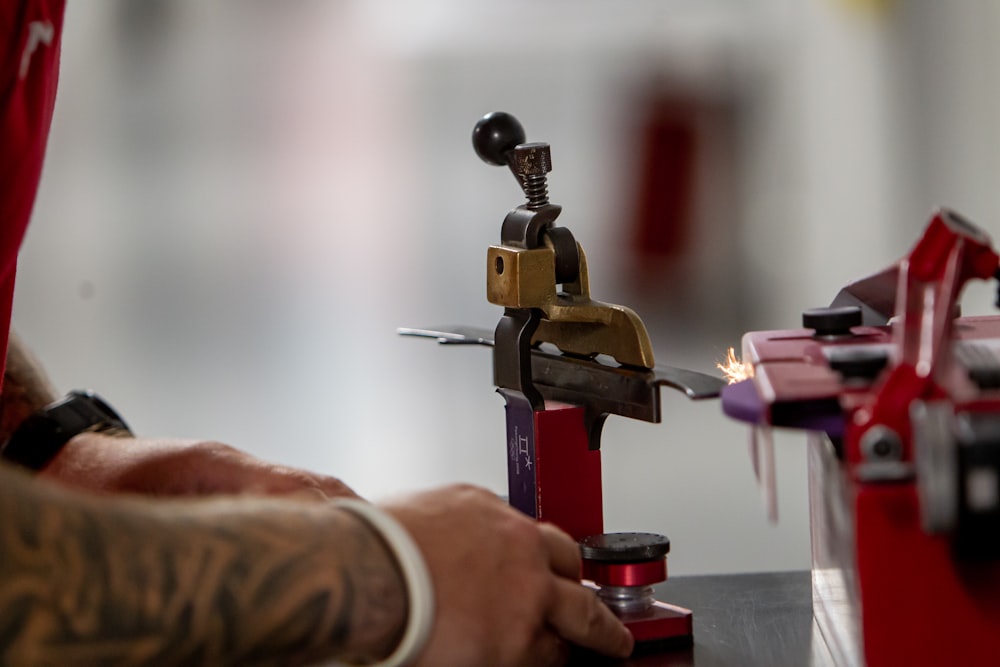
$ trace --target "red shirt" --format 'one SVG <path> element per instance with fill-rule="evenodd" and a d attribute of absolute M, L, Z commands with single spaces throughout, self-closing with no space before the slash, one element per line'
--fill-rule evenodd
<path fill-rule="evenodd" d="M 18 252 L 29 220 L 39 181 L 55 101 L 65 0 L 24 0 L 0 3 L 0 41 L 5 52 L 0 58 L 0 352 L 0 383 L 5 360 Z"/>

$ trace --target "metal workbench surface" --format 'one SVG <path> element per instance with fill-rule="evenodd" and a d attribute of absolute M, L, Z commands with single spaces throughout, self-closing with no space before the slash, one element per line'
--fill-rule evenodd
<path fill-rule="evenodd" d="M 692 646 L 638 655 L 626 661 L 610 661 L 589 655 L 575 655 L 570 663 L 571 667 L 667 667 L 686 666 L 709 667 L 827 667 L 835 664 L 813 619 L 810 571 L 792 572 L 676 577 L 657 587 L 657 599 L 693 609 L 694 641 Z"/>

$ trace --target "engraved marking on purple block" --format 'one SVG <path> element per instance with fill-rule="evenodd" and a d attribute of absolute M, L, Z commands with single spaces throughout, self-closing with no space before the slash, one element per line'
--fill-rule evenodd
<path fill-rule="evenodd" d="M 534 414 L 529 401 L 519 392 L 501 390 L 507 402 L 506 411 L 509 501 L 512 506 L 533 518 L 537 518 L 537 492 L 535 447 Z"/>

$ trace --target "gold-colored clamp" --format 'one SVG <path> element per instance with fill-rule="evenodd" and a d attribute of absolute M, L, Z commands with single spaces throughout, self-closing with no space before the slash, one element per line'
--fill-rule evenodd
<path fill-rule="evenodd" d="M 588 358 L 601 354 L 609 355 L 623 365 L 650 369 L 654 367 L 653 350 L 645 325 L 634 311 L 624 306 L 591 300 L 585 252 L 578 242 L 579 271 L 577 280 L 563 285 L 560 292 L 556 281 L 556 254 L 551 240 L 545 238 L 545 248 L 525 249 L 501 245 L 488 248 L 487 297 L 490 303 L 508 308 L 538 309 L 545 315 L 531 340 L 533 344 L 549 342 L 565 353 Z"/>

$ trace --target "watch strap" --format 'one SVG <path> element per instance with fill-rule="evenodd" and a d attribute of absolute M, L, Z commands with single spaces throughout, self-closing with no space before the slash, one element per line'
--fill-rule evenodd
<path fill-rule="evenodd" d="M 64 397 L 27 417 L 10 436 L 0 450 L 0 457 L 29 469 L 37 471 L 45 467 L 75 435 L 88 431 L 96 432 L 119 430 L 131 435 L 130 428 L 112 407 L 95 393 L 88 391 L 74 390 Z"/>

